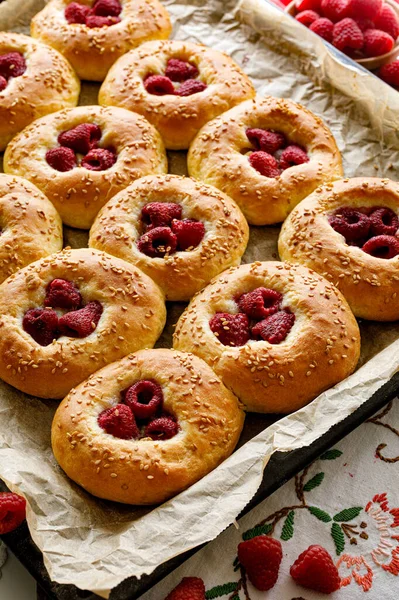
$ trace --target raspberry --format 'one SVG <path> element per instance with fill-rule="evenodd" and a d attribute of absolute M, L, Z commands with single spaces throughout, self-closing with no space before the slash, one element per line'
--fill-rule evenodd
<path fill-rule="evenodd" d="M 115 163 L 117 159 L 115 153 L 109 150 L 101 148 L 92 148 L 81 161 L 81 166 L 89 170 L 96 171 L 101 171 L 106 170 L 112 167 Z"/>
<path fill-rule="evenodd" d="M 387 235 L 380 235 L 370 239 L 363 245 L 362 250 L 367 253 L 375 257 L 383 259 L 389 259 L 393 258 L 399 254 L 399 239 L 393 236 Z"/>
<path fill-rule="evenodd" d="M 301 553 L 293 565 L 291 566 L 290 573 L 292 577 L 298 585 L 326 594 L 332 593 L 340 588 L 340 577 L 337 569 L 329 553 L 323 547 L 316 545 L 311 545 L 308 549 Z"/>
<path fill-rule="evenodd" d="M 42 346 L 46 346 L 52 343 L 53 339 L 57 339 L 58 335 L 58 316 L 56 312 L 52 310 L 36 308 L 34 309 L 29 309 L 25 314 L 23 318 L 23 328 L 36 342 Z"/>
<path fill-rule="evenodd" d="M 204 583 L 201 578 L 191 577 L 184 577 L 177 587 L 174 588 L 168 595 L 165 600 L 205 600 L 205 588 Z"/>
<path fill-rule="evenodd" d="M 276 312 L 279 311 L 282 300 L 282 294 L 272 289 L 268 289 L 261 287 L 242 295 L 237 302 L 241 311 L 248 315 L 251 319 L 263 319 Z"/>
<path fill-rule="evenodd" d="M 172 223 L 172 232 L 176 235 L 177 239 L 178 250 L 183 251 L 197 247 L 202 240 L 205 234 L 205 228 L 202 222 L 190 219 L 186 219 L 182 220 L 174 220 Z"/>
<path fill-rule="evenodd" d="M 306 10 L 297 14 L 296 13 L 295 19 L 307 27 L 320 18 L 320 14 L 312 10 Z"/>
<path fill-rule="evenodd" d="M 135 419 L 131 410 L 129 407 L 123 404 L 117 404 L 117 405 L 101 412 L 98 418 L 98 425 L 107 433 L 121 439 L 130 439 L 139 437 L 139 430 L 136 424 Z"/>
<path fill-rule="evenodd" d="M 377 16 L 374 21 L 375 28 L 383 31 L 389 34 L 395 41 L 399 35 L 399 19 L 397 14 L 391 6 L 387 4 L 383 4 L 382 8 L 380 12 Z"/>
<path fill-rule="evenodd" d="M 148 230 L 157 227 L 167 227 L 171 225 L 173 219 L 180 219 L 182 212 L 182 206 L 176 203 L 171 203 L 153 202 L 145 205 L 141 212 L 141 220 L 146 226 Z"/>
<path fill-rule="evenodd" d="M 90 12 L 90 7 L 74 2 L 73 2 L 65 8 L 64 15 L 69 24 L 85 24 L 86 18 Z"/>
<path fill-rule="evenodd" d="M 250 338 L 249 325 L 249 320 L 247 315 L 240 313 L 236 314 L 222 313 L 217 313 L 209 320 L 209 325 L 211 330 L 222 344 L 226 346 L 238 347 L 246 344 Z"/>
<path fill-rule="evenodd" d="M 296 8 L 297 12 L 302 12 L 306 10 L 313 10 L 317 12 L 319 12 L 321 7 L 321 0 L 297 0 L 296 4 Z"/>
<path fill-rule="evenodd" d="M 272 344 L 278 344 L 285 340 L 295 322 L 295 315 L 287 310 L 283 310 L 275 313 L 263 320 L 257 323 L 252 329 L 252 333 L 255 339 L 259 339 L 260 338 Z"/>
<path fill-rule="evenodd" d="M 77 166 L 75 154 L 70 148 L 60 147 L 59 147 L 48 150 L 46 153 L 46 160 L 49 165 L 54 169 L 61 172 L 65 172 L 71 170 Z"/>
<path fill-rule="evenodd" d="M 378 72 L 378 76 L 384 81 L 390 85 L 395 87 L 399 87 L 399 60 L 395 60 L 395 61 L 382 66 Z"/>
<path fill-rule="evenodd" d="M 160 75 L 149 75 L 144 81 L 144 86 L 147 92 L 150 94 L 161 96 L 166 95 L 175 95 L 175 89 L 171 80 L 167 77 Z"/>
<path fill-rule="evenodd" d="M 373 236 L 385 235 L 394 236 L 399 228 L 399 219 L 395 212 L 388 208 L 378 208 L 369 215 L 371 226 L 371 232 Z"/>
<path fill-rule="evenodd" d="M 105 26 L 111 26 L 121 21 L 120 17 L 108 16 L 101 16 L 90 14 L 86 18 L 86 23 L 87 27 L 92 28 L 101 28 Z"/>
<path fill-rule="evenodd" d="M 367 19 L 374 20 L 379 14 L 383 5 L 383 0 L 349 0 L 349 15 L 355 18 L 359 15 L 361 15 L 363 19 Z"/>
<path fill-rule="evenodd" d="M 147 419 L 153 417 L 158 412 L 162 405 L 163 401 L 163 396 L 162 389 L 156 382 L 149 380 L 141 380 L 128 388 L 125 394 L 125 403 L 132 411 L 135 417 L 139 419 Z"/>
<path fill-rule="evenodd" d="M 171 254 L 175 252 L 177 247 L 177 238 L 176 236 L 169 227 L 157 227 L 150 230 L 140 237 L 137 243 L 138 249 L 143 253 L 152 258 L 162 258 L 167 254 Z"/>
<path fill-rule="evenodd" d="M 80 293 L 72 282 L 62 279 L 54 279 L 48 284 L 44 303 L 45 307 L 72 309 L 76 309 L 80 307 L 82 300 L 81 294 Z"/>
<path fill-rule="evenodd" d="M 90 123 L 83 123 L 67 131 L 62 132 L 58 137 L 58 141 L 61 146 L 67 147 L 81 154 L 87 154 L 91 148 L 97 144 L 102 135 L 101 130 L 97 125 Z"/>
<path fill-rule="evenodd" d="M 91 14 L 102 16 L 118 16 L 122 10 L 122 6 L 118 0 L 96 0 L 91 10 Z"/>
<path fill-rule="evenodd" d="M 321 0 L 321 9 L 322 15 L 326 18 L 330 19 L 334 23 L 340 21 L 349 15 L 349 4 L 350 0 Z"/>
<path fill-rule="evenodd" d="M 169 59 L 165 71 L 165 75 L 170 79 L 175 82 L 182 82 L 189 79 L 195 79 L 199 73 L 197 67 L 193 65 L 188 62 L 177 59 Z"/>
<path fill-rule="evenodd" d="M 268 153 L 263 151 L 257 151 L 250 154 L 249 158 L 249 162 L 252 167 L 262 175 L 266 177 L 272 178 L 276 178 L 280 175 L 280 171 L 278 167 L 278 163 L 276 159 Z"/>
<path fill-rule="evenodd" d="M 297 145 L 289 145 L 282 153 L 280 159 L 280 169 L 284 170 L 293 166 L 303 164 L 310 161 L 308 155 L 304 149 Z"/>
<path fill-rule="evenodd" d="M 329 217 L 329 223 L 333 229 L 345 237 L 347 242 L 351 242 L 368 236 L 370 227 L 370 220 L 367 215 L 355 209 L 346 207 L 343 207 L 335 211 L 333 215 Z"/>
<path fill-rule="evenodd" d="M 26 518 L 26 502 L 24 498 L 17 494 L 9 492 L 0 493 L 0 535 L 9 533 L 18 527 Z"/>
<path fill-rule="evenodd" d="M 97 326 L 103 311 L 102 305 L 97 301 L 91 301 L 83 308 L 64 314 L 59 320 L 59 329 L 62 334 L 71 337 L 85 338 L 95 330 Z"/>
<path fill-rule="evenodd" d="M 0 75 L 4 77 L 7 80 L 12 77 L 19 77 L 25 72 L 26 68 L 26 64 L 24 56 L 18 52 L 10 52 L 6 54 L 0 55 Z"/>
<path fill-rule="evenodd" d="M 285 137 L 283 134 L 267 130 L 259 129 L 247 129 L 246 134 L 248 139 L 253 145 L 257 149 L 268 153 L 272 155 L 287 144 L 286 143 Z"/>
<path fill-rule="evenodd" d="M 181 96 L 189 96 L 203 91 L 208 87 L 205 83 L 201 81 L 193 79 L 190 79 L 183 82 L 177 90 L 175 90 L 175 94 Z"/>
<path fill-rule="evenodd" d="M 6 79 L 1 75 L 0 76 L 0 92 L 4 90 L 7 86 L 8 83 Z"/>
<path fill-rule="evenodd" d="M 249 579 L 256 588 L 261 591 L 266 591 L 272 588 L 276 584 L 282 559 L 282 547 L 279 541 L 265 535 L 260 535 L 246 541 L 242 542 L 238 545 L 238 560 L 245 569 Z"/>
<path fill-rule="evenodd" d="M 310 30 L 311 30 L 327 41 L 331 43 L 333 38 L 333 32 L 334 24 L 327 18 L 320 18 L 312 23 L 310 26 Z"/>
<path fill-rule="evenodd" d="M 333 34 L 333 45 L 343 52 L 351 49 L 355 50 L 359 50 L 363 47 L 364 41 L 364 37 L 362 32 L 356 22 L 350 18 L 345 18 L 334 25 Z"/>
<path fill-rule="evenodd" d="M 387 33 L 378 29 L 367 30 L 364 34 L 364 54 L 368 57 L 374 57 L 383 55 L 391 51 L 394 45 L 394 39 Z"/>
<path fill-rule="evenodd" d="M 354 19 L 362 32 L 364 32 L 369 29 L 373 29 L 375 28 L 375 24 L 371 20 L 367 19 L 360 19 L 356 17 Z"/>
<path fill-rule="evenodd" d="M 172 417 L 164 415 L 151 421 L 146 427 L 144 433 L 144 437 L 150 437 L 154 440 L 170 439 L 176 435 L 179 429 L 179 425 Z"/>

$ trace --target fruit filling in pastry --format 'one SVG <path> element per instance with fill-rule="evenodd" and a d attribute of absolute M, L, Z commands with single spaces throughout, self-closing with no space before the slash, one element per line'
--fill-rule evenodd
<path fill-rule="evenodd" d="M 141 220 L 144 231 L 143 235 L 138 239 L 137 244 L 138 249 L 143 253 L 153 258 L 168 256 L 176 252 L 191 250 L 198 246 L 202 240 L 205 234 L 205 228 L 203 222 L 192 219 L 182 219 L 182 206 L 176 203 L 171 203 L 153 202 L 144 206 L 141 213 Z"/>
<path fill-rule="evenodd" d="M 13 51 L 5 54 L 0 54 L 0 92 L 4 90 L 7 86 L 10 79 L 18 77 L 22 75 L 26 70 L 26 64 L 24 56 L 21 53 Z"/>
<path fill-rule="evenodd" d="M 223 345 L 237 347 L 245 345 L 250 339 L 267 341 L 271 344 L 279 344 L 286 339 L 295 322 L 295 315 L 287 308 L 282 308 L 283 295 L 275 290 L 260 287 L 250 292 L 242 295 L 235 300 L 241 312 L 236 314 L 222 313 L 217 313 L 210 319 L 209 324 L 211 330 Z"/>
<path fill-rule="evenodd" d="M 144 85 L 148 93 L 160 96 L 167 95 L 189 96 L 204 91 L 208 86 L 202 81 L 198 79 L 199 73 L 197 67 L 189 62 L 174 58 L 168 60 L 164 75 L 156 74 L 149 74 L 144 80 Z"/>
<path fill-rule="evenodd" d="M 78 159 L 77 155 L 83 155 L 79 165 L 89 170 L 98 171 L 106 170 L 113 166 L 117 160 L 117 156 L 114 149 L 99 148 L 98 144 L 101 138 L 102 134 L 100 127 L 92 123 L 82 123 L 71 129 L 63 132 L 58 137 L 59 147 L 53 148 L 46 152 L 46 160 L 49 165 L 57 171 L 64 172 L 71 170 L 78 166 Z"/>
<path fill-rule="evenodd" d="M 86 5 L 81 4 L 77 2 L 73 2 L 66 7 L 64 13 L 66 21 L 71 24 L 83 24 L 90 28 L 100 28 L 106 26 L 110 26 L 120 22 L 122 20 L 119 16 L 122 10 L 122 6 L 118 0 L 96 0 L 92 8 Z"/>
<path fill-rule="evenodd" d="M 47 346 L 62 335 L 78 338 L 85 338 L 96 329 L 103 311 L 101 303 L 97 301 L 90 301 L 84 307 L 80 292 L 72 282 L 62 279 L 55 279 L 48 285 L 44 302 L 45 308 L 33 308 L 28 310 L 23 317 L 23 328 L 40 345 Z M 60 309 L 66 312 L 60 315 L 53 309 Z"/>
<path fill-rule="evenodd" d="M 282 171 L 291 167 L 305 163 L 309 161 L 309 157 L 306 151 L 300 146 L 296 144 L 290 144 L 282 133 L 273 131 L 256 128 L 250 128 L 246 130 L 247 138 L 252 145 L 253 149 L 244 148 L 243 153 L 248 154 L 248 159 L 252 167 L 265 177 L 274 178 L 278 177 Z"/>
<path fill-rule="evenodd" d="M 121 402 L 115 406 L 101 412 L 98 418 L 98 423 L 105 432 L 121 439 L 138 439 L 149 438 L 153 440 L 165 440 L 174 437 L 179 430 L 179 425 L 175 418 L 163 410 L 164 397 L 161 386 L 153 380 L 139 380 L 122 393 Z"/>
<path fill-rule="evenodd" d="M 343 236 L 348 245 L 354 245 L 359 247 L 365 252 L 377 258 L 389 259 L 393 258 L 399 254 L 399 239 L 397 236 L 399 228 L 399 219 L 396 213 L 388 207 L 373 207 L 372 209 L 365 207 L 355 208 L 347 207 L 343 207 L 336 210 L 329 218 L 329 222 L 332 228 Z"/>

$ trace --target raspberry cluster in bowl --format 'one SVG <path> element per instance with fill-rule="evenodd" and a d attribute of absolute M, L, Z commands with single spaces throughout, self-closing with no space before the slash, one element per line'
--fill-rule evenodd
<path fill-rule="evenodd" d="M 250 339 L 267 341 L 271 344 L 278 344 L 284 341 L 293 327 L 295 320 L 295 316 L 288 307 L 282 308 L 283 296 L 280 292 L 267 288 L 259 287 L 250 292 L 244 294 L 234 299 L 240 312 L 234 314 L 218 312 L 210 319 L 209 324 L 211 330 L 221 343 L 226 346 L 237 347 L 245 345 Z"/>
<path fill-rule="evenodd" d="M 375 207 L 371 208 L 363 207 L 358 208 L 342 207 L 329 216 L 329 223 L 334 230 L 343 235 L 347 244 L 358 247 L 368 254 L 377 258 L 386 259 L 392 259 L 399 254 L 399 239 L 398 235 L 399 227 L 399 219 L 396 213 L 388 207 Z"/>
<path fill-rule="evenodd" d="M 179 432 L 179 425 L 175 418 L 166 412 L 163 407 L 164 401 L 162 387 L 154 380 L 140 380 L 121 393 L 121 401 L 116 405 L 101 412 L 98 418 L 98 425 L 107 433 L 121 439 L 139 439 L 148 438 L 154 440 L 165 440 L 173 437 Z"/>
<path fill-rule="evenodd" d="M 309 157 L 305 149 L 298 145 L 289 142 L 283 133 L 259 128 L 250 128 L 246 130 L 246 135 L 253 148 L 251 149 L 244 148 L 242 152 L 248 155 L 248 160 L 252 167 L 265 177 L 274 178 L 278 177 L 285 169 L 308 162 Z"/>
<path fill-rule="evenodd" d="M 89 28 L 101 28 L 105 26 L 110 26 L 120 22 L 121 18 L 119 16 L 122 10 L 122 6 L 118 0 L 96 0 L 92 8 L 88 5 L 75 2 L 70 3 L 65 9 L 64 14 L 68 23 L 73 24 L 80 24 L 85 25 Z"/>
<path fill-rule="evenodd" d="M 385 55 L 393 49 L 399 34 L 399 20 L 397 12 L 390 5 L 382 0 L 297 0 L 295 7 L 296 11 L 295 18 L 321 37 L 352 58 L 357 60 Z"/>

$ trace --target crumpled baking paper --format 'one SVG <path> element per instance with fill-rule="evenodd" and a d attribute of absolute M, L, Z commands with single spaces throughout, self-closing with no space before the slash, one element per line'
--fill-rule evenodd
<path fill-rule="evenodd" d="M 393 375 L 399 364 L 399 325 L 393 324 L 363 323 L 361 327 L 363 345 L 360 369 L 345 381 L 323 394 L 306 408 L 280 420 L 260 415 L 248 415 L 239 449 L 217 469 L 186 491 L 158 508 L 139 508 L 102 501 L 90 496 L 67 478 L 56 463 L 50 448 L 50 429 L 56 403 L 28 397 L 0 381 L 0 477 L 14 490 L 23 494 L 28 500 L 28 523 L 33 539 L 43 553 L 46 566 L 53 580 L 95 591 L 105 597 L 110 589 L 129 576 L 152 572 L 161 563 L 182 552 L 212 539 L 232 523 L 257 490 L 267 461 L 275 450 L 288 451 L 309 444 L 354 411 Z M 303 38 L 297 39 L 297 24 L 275 8 L 259 0 L 243 0 L 235 13 L 235 0 L 164 0 L 174 22 L 174 37 L 202 43 L 230 54 L 252 78 L 259 93 L 285 97 L 301 102 L 323 118 L 332 130 L 343 154 L 346 175 L 378 175 L 399 179 L 398 153 L 399 105 L 393 101 L 391 90 L 367 74 L 345 68 L 332 57 L 318 38 L 300 30 Z M 0 28 L 27 32 L 30 16 L 44 5 L 42 0 L 25 0 L 26 11 L 18 10 L 21 0 L 6 0 L 0 7 Z M 278 227 L 254 228 L 244 260 L 277 260 Z M 168 304 L 168 323 L 158 345 L 170 347 L 173 325 L 184 308 L 184 303 Z M 80 248 L 87 244 L 87 233 L 65 228 L 65 244 Z M 170 172 L 186 173 L 185 153 L 170 153 Z M 96 103 L 98 85 L 84 83 L 80 104 Z"/>

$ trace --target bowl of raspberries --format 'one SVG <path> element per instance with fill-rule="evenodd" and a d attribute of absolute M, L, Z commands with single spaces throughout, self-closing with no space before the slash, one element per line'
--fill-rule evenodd
<path fill-rule="evenodd" d="M 393 0 L 293 0 L 286 8 L 287 12 L 302 24 L 357 62 L 370 70 L 376 69 L 392 61 L 399 53 L 399 5 Z"/>

